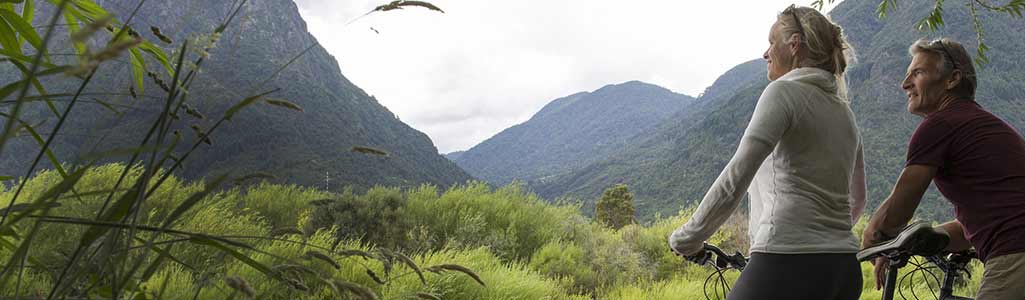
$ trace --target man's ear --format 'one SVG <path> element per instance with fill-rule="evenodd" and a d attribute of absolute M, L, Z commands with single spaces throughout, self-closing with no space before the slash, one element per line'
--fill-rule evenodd
<path fill-rule="evenodd" d="M 948 80 L 947 79 L 946 88 L 948 90 L 952 90 L 959 85 L 961 80 L 963 79 L 961 70 L 957 69 L 953 70 Z"/>

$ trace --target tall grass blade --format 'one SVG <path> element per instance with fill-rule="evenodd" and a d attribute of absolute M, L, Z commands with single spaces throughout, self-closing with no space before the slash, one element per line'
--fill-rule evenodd
<path fill-rule="evenodd" d="M 478 283 L 483 286 L 487 286 L 486 285 L 483 280 L 474 272 L 468 268 L 464 267 L 460 265 L 452 264 L 442 264 L 429 267 L 428 270 L 434 272 L 440 272 L 444 270 L 455 271 L 463 273 L 475 280 Z"/>
<path fill-rule="evenodd" d="M 267 266 L 221 243 L 206 236 L 197 235 L 192 237 L 189 241 L 194 244 L 207 246 L 218 249 L 222 252 L 231 256 L 243 263 L 262 273 L 272 279 L 278 279 L 274 272 Z"/>
<path fill-rule="evenodd" d="M 257 100 L 258 100 L 262 97 L 281 89 L 276 88 L 275 89 L 268 91 L 252 96 L 247 97 L 242 100 L 229 108 L 224 114 L 223 118 L 230 121 L 233 116 L 241 109 L 253 104 Z"/>
<path fill-rule="evenodd" d="M 21 16 L 9 10 L 4 10 L 0 9 L 0 18 L 6 21 L 18 34 L 18 38 L 28 42 L 34 49 L 40 50 L 42 46 L 42 40 L 29 22 L 27 21 Z M 20 49 L 21 41 L 16 41 L 16 42 Z"/>

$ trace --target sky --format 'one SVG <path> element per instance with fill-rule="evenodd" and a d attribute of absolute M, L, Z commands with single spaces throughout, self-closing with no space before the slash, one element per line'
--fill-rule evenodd
<path fill-rule="evenodd" d="M 643 0 L 428 0 L 446 12 L 442 13 L 418 7 L 361 15 L 391 0 L 295 0 L 310 32 L 339 63 L 343 75 L 376 99 L 412 127 L 427 134 L 442 153 L 468 149 L 507 128 L 526 121 L 551 100 L 583 91 L 593 91 L 607 85 L 637 80 L 658 85 L 679 93 L 697 96 L 720 75 L 737 64 L 760 57 L 768 45 L 768 31 L 778 13 L 791 4 L 809 5 L 813 0 L 786 1 L 768 0 L 697 1 Z"/>

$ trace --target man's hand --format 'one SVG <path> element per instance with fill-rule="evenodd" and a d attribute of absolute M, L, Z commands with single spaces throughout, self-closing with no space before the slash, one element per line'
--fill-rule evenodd
<path fill-rule="evenodd" d="M 886 280 L 889 264 L 889 260 L 884 257 L 877 257 L 874 262 L 874 273 L 876 290 L 880 290 L 884 285 Z"/>

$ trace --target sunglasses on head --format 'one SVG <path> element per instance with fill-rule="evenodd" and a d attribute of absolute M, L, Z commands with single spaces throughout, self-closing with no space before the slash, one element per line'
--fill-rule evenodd
<path fill-rule="evenodd" d="M 799 17 L 796 12 L 797 8 L 795 5 L 791 5 L 786 9 L 784 11 L 785 14 L 789 14 L 792 16 L 796 23 L 798 29 L 799 31 L 800 37 L 802 40 L 805 36 L 804 30 Z"/>
<path fill-rule="evenodd" d="M 944 42 L 940 39 L 935 39 L 937 40 L 933 40 L 930 44 L 934 45 L 939 44 L 944 54 L 951 63 L 953 65 L 953 69 L 956 70 L 960 70 L 960 68 L 957 62 L 949 51 L 947 47 Z"/>

